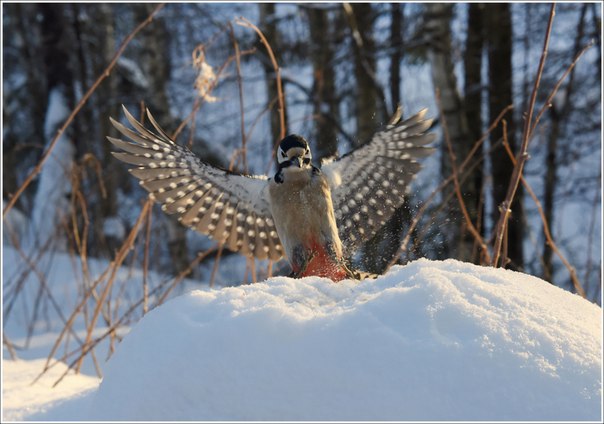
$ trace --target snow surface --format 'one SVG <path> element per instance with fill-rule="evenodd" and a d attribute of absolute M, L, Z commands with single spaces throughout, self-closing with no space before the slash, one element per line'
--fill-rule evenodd
<path fill-rule="evenodd" d="M 396 268 L 374 281 L 332 283 L 325 279 L 310 277 L 298 280 L 278 276 L 259 284 L 186 293 L 149 312 L 126 336 L 104 368 L 104 378 L 97 391 L 89 388 L 95 384 L 89 381 L 81 388 L 90 392 L 77 398 L 65 395 L 66 402 L 35 414 L 17 410 L 36 386 L 17 385 L 16 361 L 4 361 L 4 419 L 18 416 L 29 420 L 480 420 L 600 420 L 602 416 L 602 310 L 598 306 L 536 278 L 511 271 L 476 266 L 451 260 L 442 262 L 421 260 Z"/>
<path fill-rule="evenodd" d="M 65 398 L 77 399 L 89 391 L 98 387 L 99 379 L 84 375 L 69 375 L 65 378 L 63 383 L 54 388 L 52 387 L 54 383 L 66 370 L 67 366 L 60 363 L 44 374 L 36 384 L 31 384 L 39 375 L 45 364 L 44 358 L 30 361 L 16 360 L 3 360 L 3 408 L 2 421 L 13 421 L 22 420 L 31 415 L 51 409 L 64 402 Z"/>

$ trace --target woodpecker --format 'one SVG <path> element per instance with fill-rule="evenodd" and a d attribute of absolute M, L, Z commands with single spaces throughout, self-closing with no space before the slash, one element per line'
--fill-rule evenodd
<path fill-rule="evenodd" d="M 133 130 L 110 117 L 117 130 L 131 141 L 108 137 L 109 141 L 124 152 L 111 152 L 117 159 L 134 166 L 130 171 L 166 213 L 176 215 L 182 224 L 211 237 L 233 251 L 252 257 L 276 261 L 285 256 L 291 265 L 292 277 L 317 276 L 330 278 L 334 281 L 365 278 L 368 274 L 349 268 L 346 258 L 379 230 L 403 202 L 411 181 L 421 167 L 418 160 L 431 154 L 435 149 L 426 146 L 434 140 L 434 134 L 425 132 L 431 127 L 432 119 L 424 119 L 426 109 L 401 122 L 396 117 L 374 134 L 367 143 L 332 161 L 325 161 L 320 168 L 313 165 L 309 143 L 301 135 L 291 134 L 280 141 L 276 151 L 277 169 L 273 177 L 241 174 L 213 166 L 204 162 L 188 149 L 175 143 L 161 128 L 147 109 L 146 113 L 153 130 L 144 126 L 124 108 L 124 113 Z"/>

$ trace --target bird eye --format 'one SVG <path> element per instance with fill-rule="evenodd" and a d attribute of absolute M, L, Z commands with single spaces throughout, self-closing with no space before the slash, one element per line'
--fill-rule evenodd
<path fill-rule="evenodd" d="M 310 164 L 311 160 L 310 158 L 304 158 L 303 161 L 303 163 L 307 165 Z"/>

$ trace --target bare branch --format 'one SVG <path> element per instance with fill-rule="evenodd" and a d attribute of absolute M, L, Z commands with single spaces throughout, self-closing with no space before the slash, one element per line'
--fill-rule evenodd
<path fill-rule="evenodd" d="M 276 74 L 278 97 L 278 109 L 280 120 L 280 139 L 284 138 L 286 130 L 285 125 L 285 110 L 284 97 L 282 88 L 281 73 L 280 67 L 278 65 L 275 56 L 271 47 L 264 35 L 258 27 L 243 17 L 235 18 L 235 23 L 241 26 L 253 29 L 259 37 L 262 43 L 266 48 Z"/>
<path fill-rule="evenodd" d="M 413 219 L 409 228 L 397 252 L 391 261 L 388 266 L 392 266 L 398 259 L 402 253 L 406 251 L 412 234 L 429 205 L 439 192 L 441 192 L 447 185 L 453 181 L 453 176 L 451 175 L 445 180 L 435 189 L 433 191 L 425 202 L 421 206 Z M 507 112 L 513 108 L 513 105 L 509 105 L 500 113 L 480 139 L 475 142 L 473 147 L 468 154 L 460 166 L 459 170 L 462 172 L 468 165 L 475 153 L 482 145 L 488 136 L 496 127 Z"/>
<path fill-rule="evenodd" d="M 521 174 L 521 182 L 533 200 L 537 208 L 543 225 L 544 233 L 546 237 L 548 245 L 550 246 L 552 250 L 560 259 L 569 272 L 571 280 L 576 291 L 580 295 L 584 298 L 586 298 L 586 294 L 577 276 L 576 270 L 568 261 L 557 246 L 552 237 L 547 219 L 542 206 L 536 195 L 524 177 Z M 503 144 L 510 159 L 516 166 L 516 160 L 505 135 L 507 131 L 504 128 L 504 142 Z"/>
<path fill-rule="evenodd" d="M 511 212 L 510 208 L 518 187 L 525 163 L 528 159 L 528 146 L 530 138 L 532 126 L 532 118 L 538 90 L 543 72 L 546 58 L 547 57 L 551 31 L 555 14 L 555 4 L 552 4 L 548 21 L 544 43 L 534 85 L 529 104 L 524 127 L 521 146 L 513 172 L 505 199 L 499 207 L 500 211 L 500 216 L 494 232 L 495 236 L 491 266 L 497 266 L 500 258 L 504 235 Z"/>

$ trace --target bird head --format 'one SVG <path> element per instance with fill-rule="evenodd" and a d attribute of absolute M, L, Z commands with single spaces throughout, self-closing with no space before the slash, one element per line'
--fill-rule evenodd
<path fill-rule="evenodd" d="M 285 137 L 279 144 L 277 151 L 277 160 L 280 169 L 289 168 L 306 169 L 311 167 L 312 156 L 308 142 L 302 137 L 298 135 L 293 134 Z"/>

